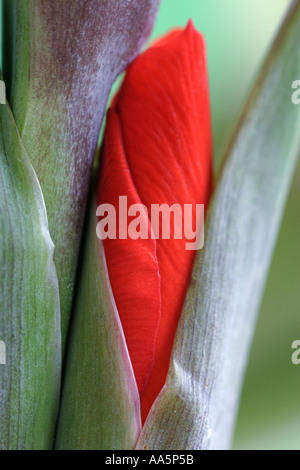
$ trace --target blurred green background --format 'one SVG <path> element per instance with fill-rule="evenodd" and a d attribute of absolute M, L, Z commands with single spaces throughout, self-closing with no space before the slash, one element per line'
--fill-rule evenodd
<path fill-rule="evenodd" d="M 300 338 L 299 319 L 300 307 L 300 251 L 298 245 L 300 238 L 300 219 L 299 214 L 300 192 L 300 163 L 295 174 L 262 305 L 243 390 L 234 443 L 234 449 L 300 449 L 300 366 L 296 366 L 291 363 L 291 345 L 293 341 Z M 215 166 L 217 171 L 234 125 L 256 75 L 287 8 L 290 0 L 162 0 L 152 39 L 165 33 L 172 27 L 186 25 L 189 18 L 193 19 L 195 26 L 206 36 L 210 85 L 215 158 Z"/>
<path fill-rule="evenodd" d="M 294 179 L 263 300 L 243 390 L 234 443 L 234 449 L 300 449 L 300 366 L 293 365 L 291 361 L 291 344 L 296 339 L 300 339 L 299 317 L 300 311 L 300 252 L 298 244 L 300 240 L 300 219 L 299 215 L 300 193 L 300 165 L 299 163 Z M 260 67 L 289 4 L 289 0 L 162 0 L 153 38 L 163 34 L 175 26 L 184 26 L 191 17 L 195 25 L 205 36 L 207 44 L 207 55 L 209 71 L 216 171 L 219 166 L 234 125 Z"/>

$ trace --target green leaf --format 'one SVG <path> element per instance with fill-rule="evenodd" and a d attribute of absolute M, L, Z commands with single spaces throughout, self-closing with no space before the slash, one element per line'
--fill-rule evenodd
<path fill-rule="evenodd" d="M 110 88 L 120 72 L 124 70 L 137 54 L 150 33 L 159 0 L 120 0 L 116 2 L 109 0 L 50 0 L 4 0 L 4 52 L 4 75 L 8 89 L 8 97 L 24 144 L 41 184 L 48 213 L 50 232 L 56 247 L 55 260 L 60 287 L 63 349 L 65 345 L 72 303 L 80 242 L 92 167 L 100 129 Z"/>
<path fill-rule="evenodd" d="M 299 153 L 300 135 L 300 106 L 292 104 L 292 83 L 300 77 L 300 4 L 298 0 L 293 2 L 287 17 L 262 70 L 230 146 L 206 220 L 206 241 L 204 249 L 198 255 L 174 345 L 170 367 L 166 384 L 154 405 L 142 431 L 137 449 L 226 449 L 230 444 L 242 382 L 262 294 L 296 160 Z"/>
<path fill-rule="evenodd" d="M 26 450 L 51 449 L 57 413 L 60 383 L 61 355 L 60 312 L 58 282 L 53 259 L 54 246 L 50 237 L 44 201 L 40 186 L 22 143 L 8 105 L 0 105 L 0 275 L 0 340 L 6 344 L 6 364 L 0 365 L 0 450 Z"/>
<path fill-rule="evenodd" d="M 57 449 L 70 450 L 87 450 L 134 449 L 140 431 L 141 425 L 139 396 L 121 324 L 109 282 L 103 247 L 96 235 L 96 208 L 94 202 L 91 206 L 89 226 L 83 257 L 83 265 L 72 326 L 67 356 L 66 369 L 58 428 Z"/>

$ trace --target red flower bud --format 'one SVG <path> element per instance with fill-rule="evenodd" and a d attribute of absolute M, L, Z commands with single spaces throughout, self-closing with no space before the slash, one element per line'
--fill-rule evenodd
<path fill-rule="evenodd" d="M 149 237 L 145 239 L 121 239 L 119 231 L 123 228 L 117 223 L 117 240 L 105 239 L 104 245 L 111 285 L 123 327 L 141 399 L 143 422 L 153 402 L 165 383 L 174 338 L 189 282 L 196 252 L 186 249 L 187 238 L 174 239 L 174 228 L 171 223 L 171 239 L 151 239 L 152 227 L 148 218 L 153 204 L 181 204 L 192 204 L 194 220 L 196 204 L 208 204 L 212 186 L 211 129 L 208 83 L 204 40 L 190 22 L 186 29 L 174 31 L 143 53 L 130 67 L 112 108 L 108 113 L 106 131 L 102 155 L 102 165 L 98 188 L 98 204 L 113 204 L 119 217 L 119 196 L 127 196 L 128 206 L 142 202 L 149 212 L 141 210 L 141 219 L 147 224 Z"/>

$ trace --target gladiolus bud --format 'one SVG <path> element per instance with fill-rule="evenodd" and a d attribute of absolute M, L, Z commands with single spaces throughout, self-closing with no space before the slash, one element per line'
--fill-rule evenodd
<path fill-rule="evenodd" d="M 212 188 L 211 128 L 208 83 L 204 40 L 190 22 L 186 29 L 175 31 L 159 41 L 138 58 L 130 67 L 120 90 L 108 115 L 103 151 L 102 167 L 98 187 L 98 205 L 111 204 L 116 208 L 117 222 L 122 216 L 118 203 L 120 196 L 127 196 L 128 206 L 139 205 L 140 223 L 145 219 L 149 233 L 153 235 L 152 219 L 149 215 L 153 206 L 184 209 L 185 204 L 192 207 L 192 217 L 195 222 L 197 204 L 207 206 Z M 170 222 L 170 237 L 163 237 L 161 233 L 136 240 L 119 232 L 115 239 L 105 238 L 104 245 L 108 269 L 113 292 L 121 320 L 141 399 L 142 417 L 144 421 L 153 402 L 165 383 L 175 333 L 190 279 L 196 251 L 187 250 L 187 236 L 183 230 L 181 237 L 175 234 L 176 226 Z M 175 213 L 171 218 L 171 222 L 175 220 Z"/>

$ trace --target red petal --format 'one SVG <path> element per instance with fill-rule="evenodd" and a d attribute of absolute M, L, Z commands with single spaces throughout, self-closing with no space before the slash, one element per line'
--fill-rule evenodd
<path fill-rule="evenodd" d="M 142 54 L 130 67 L 114 105 L 115 112 L 119 117 L 118 124 L 110 122 L 105 140 L 104 163 L 99 203 L 107 202 L 116 201 L 116 195 L 129 194 L 133 200 L 140 199 L 150 213 L 152 204 L 194 204 L 208 204 L 212 186 L 211 137 L 208 83 L 204 40 L 190 22 L 186 30 L 173 32 Z M 136 241 L 130 240 L 108 241 L 104 244 L 112 286 L 123 325 L 141 396 L 142 416 L 144 421 L 152 404 L 165 382 L 173 341 L 193 266 L 195 252 L 186 250 L 186 239 L 176 240 L 157 239 L 156 245 L 150 240 Z M 121 160 L 126 162 L 128 173 L 120 170 Z M 118 142 L 115 155 L 112 146 L 116 146 L 117 138 Z M 154 271 L 157 259 L 159 269 Z M 159 289 L 159 274 L 161 279 L 161 289 Z M 155 352 L 150 361 L 150 351 Z M 153 361 L 153 369 L 149 368 Z M 161 313 L 159 306 L 161 300 Z"/>
<path fill-rule="evenodd" d="M 116 240 L 108 239 L 104 240 L 104 245 L 111 285 L 124 331 L 128 348 L 140 394 L 142 394 L 149 377 L 149 372 L 152 368 L 153 364 L 155 341 L 161 314 L 160 278 L 156 253 L 156 241 L 151 239 L 145 240 L 133 240 L 129 238 L 124 240 Z M 119 117 L 114 111 L 110 110 L 107 117 L 106 131 L 100 180 L 98 187 L 98 204 L 108 203 L 116 207 L 117 221 L 119 220 L 119 195 L 127 196 L 128 207 L 133 204 L 141 203 L 130 174 L 125 155 L 122 141 Z M 119 225 L 117 223 L 117 234 Z"/>

